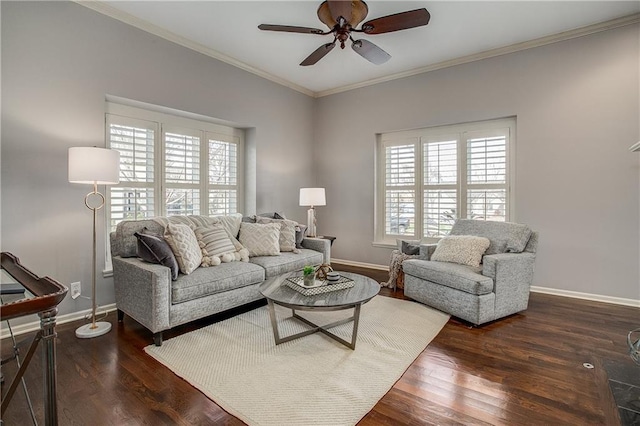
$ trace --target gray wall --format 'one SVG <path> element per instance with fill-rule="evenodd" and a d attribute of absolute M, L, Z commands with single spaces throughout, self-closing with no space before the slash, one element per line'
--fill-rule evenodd
<path fill-rule="evenodd" d="M 640 300 L 639 254 L 639 156 L 627 148 L 640 139 L 639 120 L 639 26 L 634 25 L 508 55 L 449 68 L 318 99 L 314 141 L 322 154 L 316 153 L 319 185 L 326 187 L 328 206 L 319 209 L 319 232 L 338 236 L 331 255 L 335 258 L 388 265 L 390 249 L 373 247 L 374 159 L 376 133 L 512 116 L 517 116 L 516 178 L 516 213 L 512 220 L 528 224 L 541 233 L 534 285 L 557 289 Z"/>
<path fill-rule="evenodd" d="M 327 187 L 327 206 L 318 208 L 319 232 L 338 236 L 333 248 L 335 258 L 386 265 L 391 250 L 373 247 L 374 133 L 518 115 L 516 221 L 527 223 L 542 233 L 535 281 L 535 285 L 639 300 L 639 260 L 640 156 L 626 149 L 639 139 L 638 25 L 322 98 L 316 100 L 134 28 L 71 2 L 1 2 L 2 106 L 1 187 L 1 249 L 15 253 L 38 274 L 49 275 L 65 283 L 82 280 L 84 295 L 90 295 L 91 215 L 81 201 L 90 188 L 67 183 L 67 148 L 74 146 L 104 145 L 104 98 L 109 94 L 222 119 L 249 127 L 250 156 L 257 163 L 250 186 L 258 195 L 246 212 L 280 210 L 304 223 L 306 209 L 297 205 L 298 187 L 320 185 Z M 98 303 L 113 303 L 112 280 L 99 278 Z M 60 307 L 63 314 L 90 308 L 89 300 L 67 298 Z M 104 240 L 100 236 L 98 257 L 102 266 Z"/>
<path fill-rule="evenodd" d="M 314 99 L 137 29 L 71 2 L 1 2 L 2 84 L 2 151 L 1 160 L 2 234 L 1 250 L 12 252 L 38 274 L 51 276 L 65 283 L 82 280 L 84 295 L 90 295 L 91 243 L 91 213 L 82 203 L 89 186 L 67 183 L 67 149 L 73 146 L 104 146 L 104 102 L 107 94 L 177 109 L 242 124 L 251 128 L 248 135 L 250 156 L 257 159 L 254 181 L 248 183 L 259 196 L 248 209 L 284 211 L 298 220 L 306 220 L 306 210 L 298 206 L 298 187 L 311 185 L 313 118 Z M 98 302 L 103 305 L 114 302 L 112 280 L 99 278 L 98 283 Z M 66 298 L 61 306 L 61 314 L 90 308 L 90 300 Z M 101 230 L 98 245 L 99 268 L 104 266 L 104 238 Z M 104 230 L 102 216 L 99 226 Z"/>

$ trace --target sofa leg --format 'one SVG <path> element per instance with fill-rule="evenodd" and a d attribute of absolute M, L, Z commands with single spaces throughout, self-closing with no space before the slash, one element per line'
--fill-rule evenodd
<path fill-rule="evenodd" d="M 124 319 L 124 311 L 118 309 L 117 312 L 117 318 L 118 322 L 122 323 Z"/>
<path fill-rule="evenodd" d="M 155 345 L 158 346 L 162 346 L 162 332 L 158 332 L 153 334 L 153 340 Z"/>

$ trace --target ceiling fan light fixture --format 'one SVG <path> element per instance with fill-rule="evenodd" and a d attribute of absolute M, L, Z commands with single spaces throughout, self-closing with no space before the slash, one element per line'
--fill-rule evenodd
<path fill-rule="evenodd" d="M 368 13 L 368 6 L 363 0 L 351 0 L 351 17 L 347 20 L 351 27 L 355 28 L 358 24 L 364 20 Z M 338 16 L 334 17 L 331 12 L 328 1 L 322 2 L 317 11 L 318 18 L 332 30 L 338 22 Z"/>

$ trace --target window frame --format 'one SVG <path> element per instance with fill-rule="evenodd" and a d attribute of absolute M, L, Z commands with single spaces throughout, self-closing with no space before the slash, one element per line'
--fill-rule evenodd
<path fill-rule="evenodd" d="M 515 174 L 516 130 L 517 118 L 511 117 L 403 131 L 376 134 L 376 169 L 374 217 L 374 246 L 385 247 L 396 247 L 396 239 L 419 240 L 425 243 L 435 243 L 442 237 L 426 237 L 424 227 L 424 193 L 427 188 L 451 188 L 455 185 L 456 193 L 456 210 L 460 217 L 467 217 L 467 196 L 469 188 L 488 189 L 500 187 L 506 191 L 505 220 L 510 222 L 515 216 Z M 386 154 L 386 147 L 404 145 L 410 143 L 414 144 L 415 157 L 414 161 L 415 179 L 414 225 L 412 234 L 392 234 L 386 232 Z M 467 164 L 468 160 L 467 141 L 474 135 L 485 135 L 486 138 L 495 133 L 505 134 L 506 138 L 505 152 L 506 164 L 505 176 L 506 182 L 502 184 L 484 183 L 467 183 Z M 457 180 L 455 184 L 426 185 L 424 179 L 424 148 L 426 144 L 453 139 L 457 140 L 456 159 L 457 168 L 456 172 Z"/>

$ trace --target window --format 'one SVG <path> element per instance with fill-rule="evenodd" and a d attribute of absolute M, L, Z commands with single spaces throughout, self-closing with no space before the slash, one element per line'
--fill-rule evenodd
<path fill-rule="evenodd" d="M 120 184 L 109 187 L 107 214 L 111 230 L 114 230 L 118 222 L 127 219 L 139 219 L 161 216 L 199 214 L 204 215 L 226 215 L 242 210 L 242 162 L 243 134 L 241 130 L 204 121 L 112 103 L 108 103 L 106 118 L 107 146 L 120 152 Z"/>
<path fill-rule="evenodd" d="M 513 210 L 513 193 L 512 182 L 515 139 L 515 118 L 383 134 L 378 137 L 377 161 L 376 243 L 393 244 L 396 238 L 437 239 L 447 234 L 456 218 L 503 221 L 509 220 Z"/>

